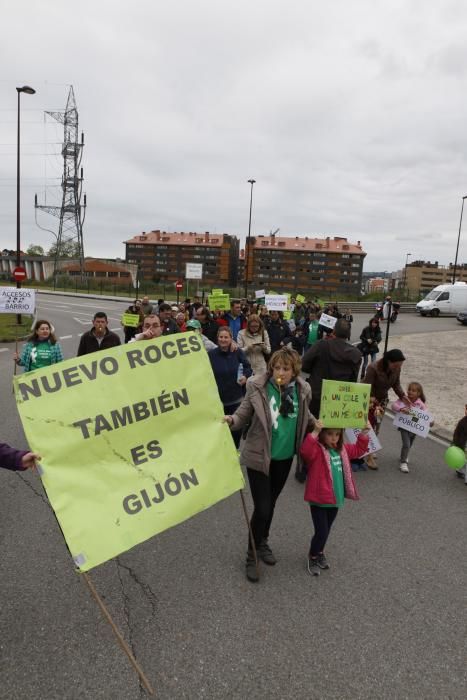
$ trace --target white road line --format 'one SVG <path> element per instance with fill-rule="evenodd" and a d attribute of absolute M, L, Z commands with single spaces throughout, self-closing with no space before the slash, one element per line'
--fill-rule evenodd
<path fill-rule="evenodd" d="M 122 328 L 120 327 L 118 328 L 112 328 L 110 329 L 113 333 L 114 332 L 122 331 Z"/>
<path fill-rule="evenodd" d="M 85 320 L 84 321 L 76 317 L 73 317 L 73 321 L 74 320 L 82 325 L 86 325 L 88 326 L 90 322 L 88 318 Z"/>
<path fill-rule="evenodd" d="M 9 349 L 10 348 L 0 348 L 0 352 L 7 352 Z"/>
<path fill-rule="evenodd" d="M 70 339 L 74 336 L 71 335 L 67 335 L 59 337 L 59 340 L 63 340 Z"/>

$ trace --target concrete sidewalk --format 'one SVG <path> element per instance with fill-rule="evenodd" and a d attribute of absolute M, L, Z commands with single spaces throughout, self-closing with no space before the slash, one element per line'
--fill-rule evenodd
<path fill-rule="evenodd" d="M 424 388 L 428 407 L 434 416 L 435 424 L 431 432 L 440 437 L 450 440 L 456 424 L 464 416 L 464 407 L 467 402 L 467 330 L 460 329 L 453 332 L 435 332 L 410 335 L 389 336 L 388 349 L 400 348 L 406 357 L 402 370 L 401 382 L 405 389 L 410 381 L 420 382 Z M 395 395 L 391 392 L 391 400 Z"/>

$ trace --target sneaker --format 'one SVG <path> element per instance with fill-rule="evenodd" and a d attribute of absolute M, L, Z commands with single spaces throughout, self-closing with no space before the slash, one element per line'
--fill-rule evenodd
<path fill-rule="evenodd" d="M 276 564 L 277 560 L 274 555 L 266 540 L 263 540 L 257 548 L 257 554 L 260 559 L 266 564 L 271 566 Z"/>
<path fill-rule="evenodd" d="M 324 554 L 325 553 L 322 553 L 318 555 L 317 562 L 319 568 L 324 570 L 330 568 L 330 566 Z"/>
<path fill-rule="evenodd" d="M 409 473 L 409 468 L 407 462 L 402 462 L 399 467 L 401 472 L 405 473 Z"/>
<path fill-rule="evenodd" d="M 375 470 L 379 469 L 374 454 L 370 454 L 365 458 L 366 464 L 369 469 Z"/>
<path fill-rule="evenodd" d="M 246 575 L 247 579 L 251 582 L 259 582 L 259 569 L 254 558 L 252 554 L 248 553 L 246 563 Z"/>
<path fill-rule="evenodd" d="M 316 558 L 314 559 L 310 557 L 308 557 L 307 564 L 307 569 L 309 574 L 313 576 L 319 576 L 320 574 L 320 569 L 318 563 L 318 559 Z"/>

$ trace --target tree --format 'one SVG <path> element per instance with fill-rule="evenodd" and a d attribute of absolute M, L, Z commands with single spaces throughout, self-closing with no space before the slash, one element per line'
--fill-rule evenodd
<path fill-rule="evenodd" d="M 32 255 L 43 256 L 45 255 L 44 249 L 42 246 L 34 244 L 30 244 L 26 251 L 27 256 L 28 255 Z"/>
<path fill-rule="evenodd" d="M 66 240 L 62 242 L 60 249 L 60 258 L 79 258 L 79 246 L 77 240 Z M 55 242 L 48 251 L 48 256 L 55 257 L 57 250 L 57 242 Z"/>

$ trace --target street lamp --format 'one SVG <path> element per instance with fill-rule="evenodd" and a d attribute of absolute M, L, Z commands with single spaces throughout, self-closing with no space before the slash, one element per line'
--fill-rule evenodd
<path fill-rule="evenodd" d="M 457 243 L 455 258 L 453 274 L 452 280 L 452 284 L 454 284 L 456 279 L 457 264 L 460 239 L 462 222 L 463 210 L 464 206 L 464 202 L 467 197 L 467 195 L 466 195 L 462 197 L 462 203 L 459 228 Z"/>
<path fill-rule="evenodd" d="M 247 242 L 245 249 L 245 298 L 248 299 L 248 266 L 250 246 L 251 228 L 252 206 L 253 185 L 257 182 L 253 179 L 249 179 L 248 182 L 251 186 L 250 195 L 249 223 Z"/>
<path fill-rule="evenodd" d="M 407 302 L 408 298 L 408 292 L 406 284 L 407 276 L 407 271 L 408 259 L 412 254 L 407 252 L 406 257 L 403 280 L 403 286 L 406 299 Z"/>
<path fill-rule="evenodd" d="M 17 175 L 17 224 L 16 257 L 16 267 L 20 267 L 21 263 L 21 257 L 20 252 L 21 248 L 20 225 L 20 94 L 23 92 L 31 95 L 37 92 L 31 87 L 26 85 L 22 87 L 16 87 L 17 93 Z M 17 314 L 17 325 L 21 325 L 21 315 Z M 21 288 L 21 282 L 17 280 L 16 285 L 17 289 Z"/>

